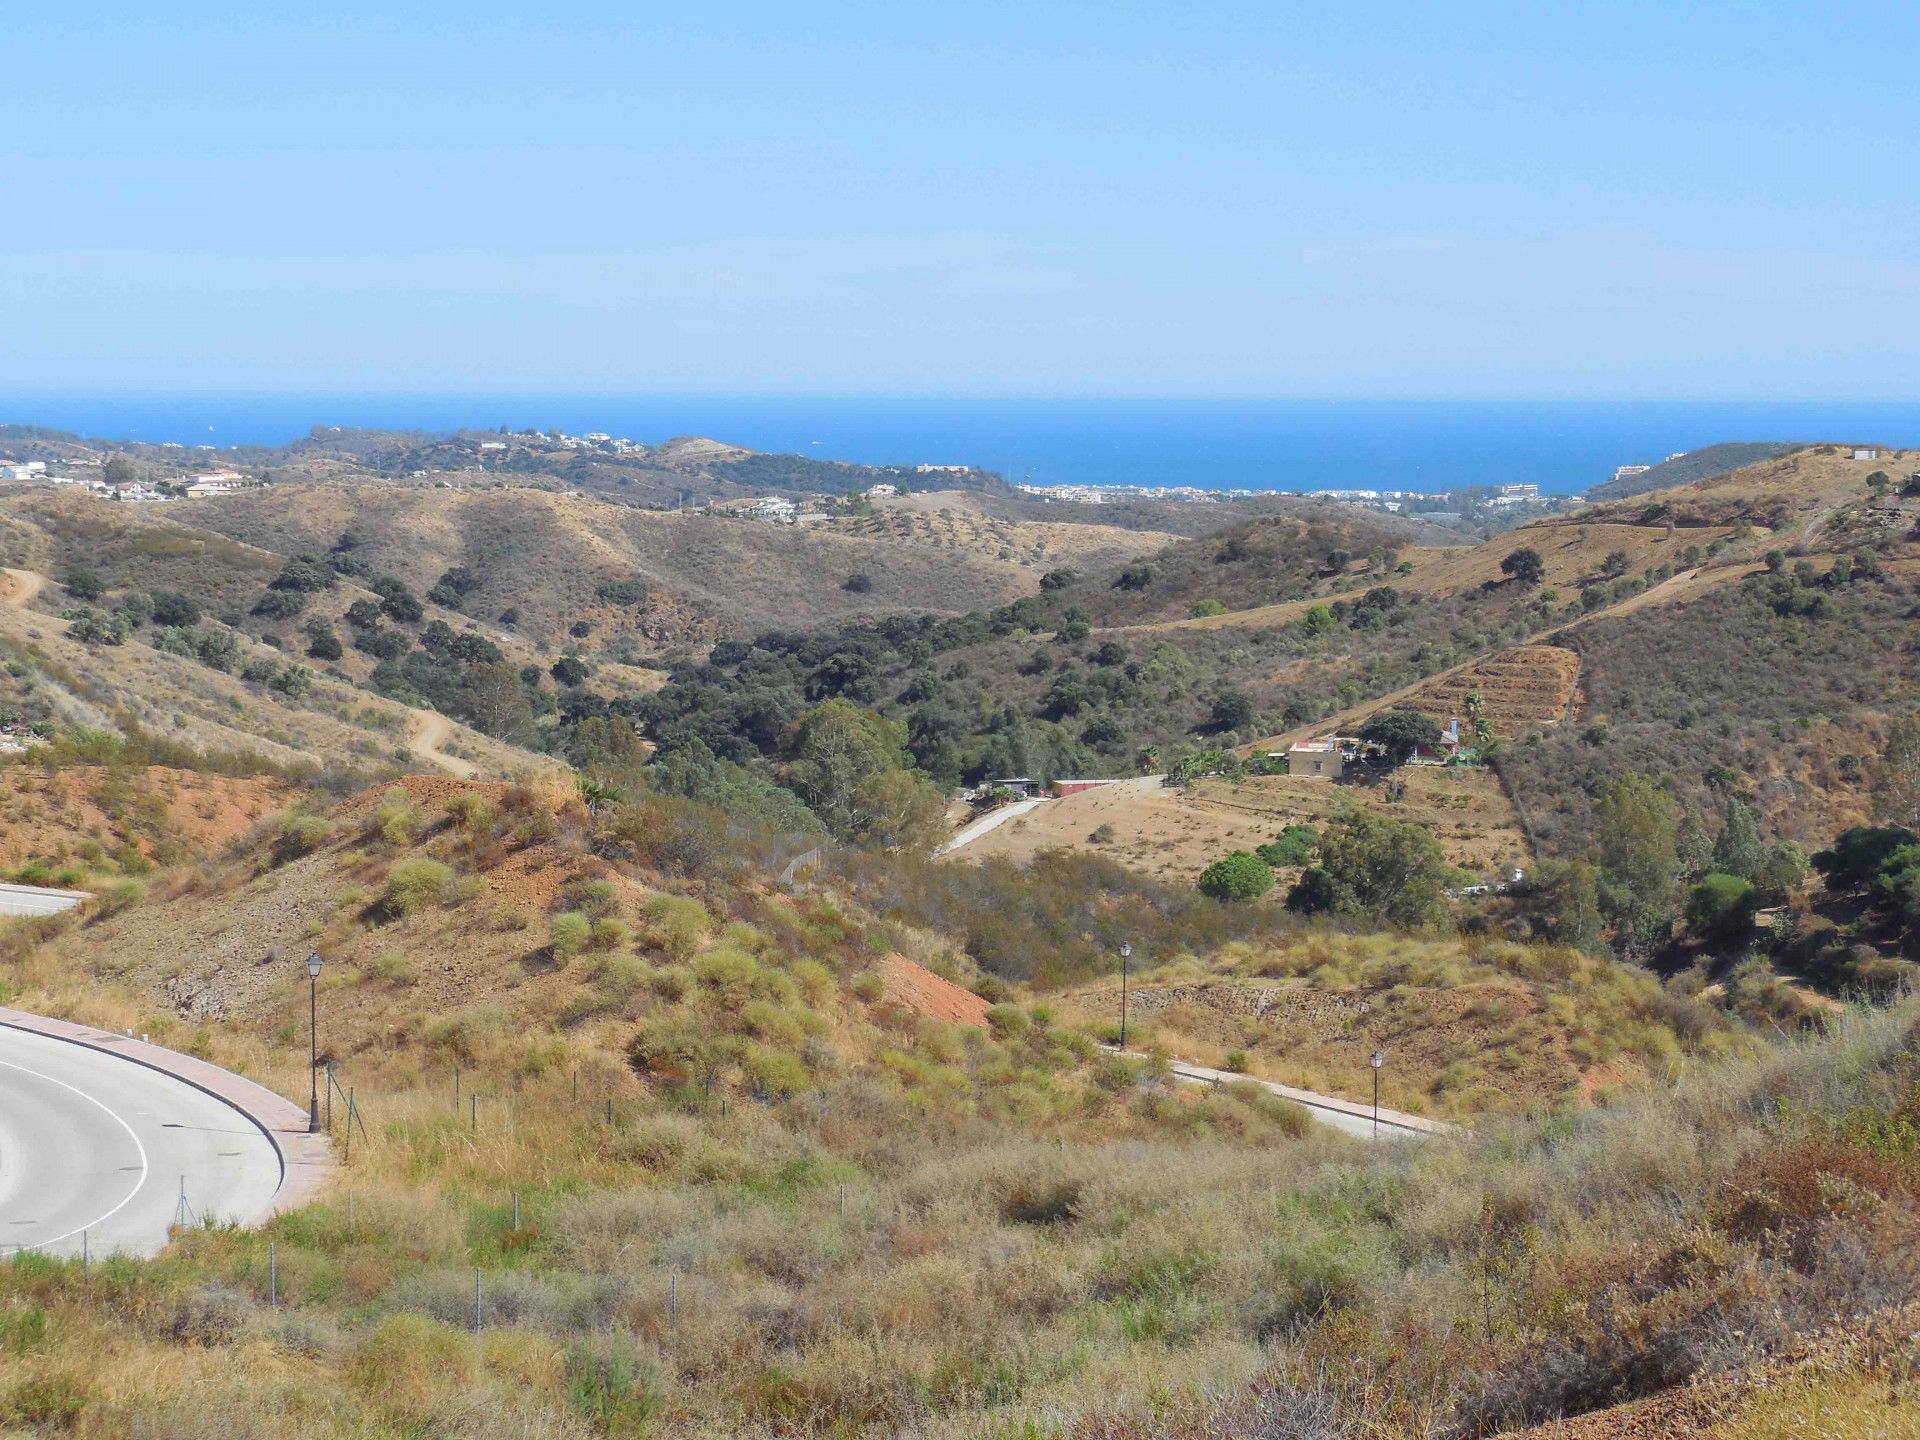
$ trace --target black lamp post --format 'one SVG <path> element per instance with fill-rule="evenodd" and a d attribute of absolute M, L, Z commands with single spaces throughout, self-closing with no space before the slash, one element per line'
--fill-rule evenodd
<path fill-rule="evenodd" d="M 316 951 L 309 954 L 306 965 L 310 981 L 310 1104 L 309 1133 L 315 1133 L 321 1129 L 317 1083 L 317 980 L 322 968 L 322 959 Z"/>
<path fill-rule="evenodd" d="M 1380 1073 L 1384 1065 L 1385 1059 L 1383 1052 L 1376 1050 L 1371 1053 L 1369 1058 L 1373 1073 L 1373 1139 L 1378 1140 L 1379 1112 Z"/>
<path fill-rule="evenodd" d="M 1119 1042 L 1120 1048 L 1124 1053 L 1127 1045 L 1128 1015 L 1128 980 L 1131 949 L 1130 943 L 1123 943 L 1120 948 L 1122 963 L 1122 1007 Z"/>

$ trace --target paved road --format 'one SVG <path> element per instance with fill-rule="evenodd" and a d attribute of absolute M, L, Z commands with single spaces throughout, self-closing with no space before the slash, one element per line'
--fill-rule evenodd
<path fill-rule="evenodd" d="M 266 1134 L 236 1109 L 177 1078 L 129 1060 L 47 1036 L 0 1025 L 0 1254 L 30 1248 L 57 1255 L 79 1254 L 84 1228 L 90 1253 L 157 1254 L 179 1212 L 182 1179 L 193 1215 L 252 1222 L 270 1206 L 281 1186 L 282 1160 Z"/>
<path fill-rule="evenodd" d="M 69 909 L 92 897 L 88 893 L 0 883 L 0 916 L 44 916 Z"/>
<path fill-rule="evenodd" d="M 1306 1108 L 1313 1119 L 1339 1131 L 1363 1139 L 1415 1139 L 1457 1133 L 1457 1126 L 1384 1107 L 1379 1110 L 1377 1128 L 1372 1105 L 1308 1091 L 1251 1076 L 1174 1060 L 1170 1068 L 1176 1080 L 1213 1085 L 1245 1081 Z M 1139 1051 L 1123 1052 L 1136 1059 L 1147 1058 Z"/>
<path fill-rule="evenodd" d="M 971 822 L 932 852 L 936 858 L 953 852 L 1008 822 L 1048 802 L 1043 798 L 1018 801 L 1002 806 Z"/>

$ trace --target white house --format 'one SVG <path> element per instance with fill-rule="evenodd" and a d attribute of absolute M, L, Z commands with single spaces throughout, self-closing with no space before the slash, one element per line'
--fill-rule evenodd
<path fill-rule="evenodd" d="M 748 517 L 773 523 L 793 523 L 797 514 L 797 505 L 791 500 L 780 497 L 762 497 L 742 506 L 738 513 Z"/>
<path fill-rule="evenodd" d="M 1854 460 L 1877 461 L 1881 456 L 1881 451 L 1874 447 L 1860 447 L 1852 449 L 1850 458 Z"/>
<path fill-rule="evenodd" d="M 0 466 L 0 479 L 21 481 L 44 477 L 46 469 L 46 463 L 42 461 L 30 461 L 28 462 L 10 462 Z"/>
<path fill-rule="evenodd" d="M 883 498 L 894 497 L 899 494 L 898 486 L 891 483 L 879 483 L 870 487 L 866 493 L 869 498 Z"/>

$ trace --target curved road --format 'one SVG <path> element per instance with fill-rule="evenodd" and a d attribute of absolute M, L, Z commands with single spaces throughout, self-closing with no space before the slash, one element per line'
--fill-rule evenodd
<path fill-rule="evenodd" d="M 0 1026 L 0 1254 L 28 1248 L 55 1255 L 78 1255 L 84 1230 L 89 1253 L 155 1254 L 162 1249 L 179 1214 L 183 1186 L 191 1217 L 250 1222 L 265 1213 L 282 1187 L 282 1158 L 265 1132 L 239 1110 L 172 1075 L 99 1050 L 9 1026 Z"/>

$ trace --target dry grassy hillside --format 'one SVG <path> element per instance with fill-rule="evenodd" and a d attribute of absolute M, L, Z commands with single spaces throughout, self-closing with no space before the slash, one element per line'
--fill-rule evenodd
<path fill-rule="evenodd" d="M 587 621 L 599 647 L 628 641 L 647 649 L 906 611 L 952 613 L 999 604 L 1037 589 L 1039 571 L 1030 557 L 1000 558 L 999 548 L 936 545 L 923 539 L 849 534 L 834 526 L 789 527 L 703 514 L 649 511 L 542 491 L 278 486 L 180 507 L 191 523 L 284 553 L 327 549 L 349 531 L 361 541 L 355 553 L 380 572 L 396 574 L 423 593 L 453 566 L 467 566 L 482 581 L 463 608 L 488 619 L 512 608 L 524 633 L 552 649 L 564 643 L 571 624 Z M 637 581 L 646 596 L 632 603 L 605 599 L 602 586 Z M 845 588 L 856 573 L 868 577 L 863 592 Z"/>
<path fill-rule="evenodd" d="M 28 756 L 0 767 L 0 868 L 17 871 L 36 862 L 53 872 L 71 868 L 92 871 L 108 853 L 126 860 L 133 851 L 143 860 L 170 863 L 213 852 L 243 834 L 254 822 L 291 804 L 295 787 L 273 777 L 206 774 L 164 766 L 71 766 L 49 771 Z"/>
<path fill-rule="evenodd" d="M 163 739 L 203 751 L 254 751 L 278 765 L 375 770 L 434 760 L 409 750 L 419 713 L 339 682 L 320 678 L 300 700 L 133 640 L 119 645 L 87 645 L 71 639 L 60 619 L 0 602 L 0 653 L 8 667 L 0 676 L 0 700 L 47 713 L 60 724 L 116 731 L 133 724 Z M 455 759 L 488 773 L 513 774 L 548 762 L 448 721 L 450 735 L 443 749 Z M 287 658 L 263 646 L 248 652 L 281 665 Z"/>
<path fill-rule="evenodd" d="M 1122 781 L 1049 802 L 1001 825 L 951 855 L 953 864 L 995 857 L 1023 861 L 1051 848 L 1087 849 L 1170 884 L 1190 885 L 1207 865 L 1232 849 L 1250 850 L 1273 839 L 1289 824 L 1324 824 L 1341 805 L 1351 804 L 1431 826 L 1451 864 L 1489 878 L 1508 866 L 1528 864 L 1528 848 L 1516 814 L 1492 774 L 1414 766 L 1402 773 L 1405 800 L 1390 803 L 1382 786 L 1335 785 L 1325 781 L 1285 776 L 1251 776 L 1237 782 L 1210 780 L 1186 787 L 1169 787 L 1155 777 Z"/>
<path fill-rule="evenodd" d="M 874 501 L 872 514 L 834 523 L 838 533 L 916 544 L 1031 567 L 1049 568 L 1102 569 L 1160 549 L 1180 538 L 1169 532 L 1146 529 L 1128 529 L 1092 523 L 1052 522 L 997 514 L 981 496 L 964 492 L 930 492 Z"/>
<path fill-rule="evenodd" d="M 83 1415 L 82 1434 L 281 1434 L 260 1417 L 299 1416 L 299 1433 L 734 1437 L 1031 1434 L 1094 1437 L 1300 1433 L 1299 1415 L 1348 1415 L 1382 1433 L 1492 1434 L 1748 1365 L 1822 1316 L 1862 1324 L 1912 1278 L 1912 1013 L 1842 1020 L 1829 1039 L 1726 1062 L 1751 1047 L 1641 972 L 1548 946 L 1331 937 L 1182 958 L 1141 976 L 1145 1028 L 1168 1041 L 1247 1050 L 1248 1067 L 1343 1069 L 1376 1043 L 1389 1051 L 1384 1100 L 1482 1116 L 1474 1131 L 1429 1143 L 1369 1145 L 1315 1132 L 1298 1111 L 1254 1086 L 1175 1087 L 1159 1063 L 1105 1054 L 1069 1014 L 1110 1027 L 1110 990 L 1047 1005 L 1002 1002 L 953 1026 L 896 997 L 961 998 L 898 967 L 896 946 L 967 978 L 966 961 L 938 936 L 905 934 L 828 889 L 783 896 L 723 847 L 697 854 L 655 802 L 591 816 L 564 790 L 415 781 L 288 821 L 98 917 L 66 918 L 0 933 L 0 968 L 21 1005 L 151 1034 L 305 1095 L 304 951 L 324 953 L 321 1041 L 367 1115 L 335 1192 L 263 1228 L 188 1228 L 160 1259 L 80 1266 L 35 1256 L 0 1269 L 0 1311 L 11 1323 L 0 1411 L 17 1428 Z M 1564 1109 L 1510 1121 L 1484 1114 L 1558 1094 Z"/>
<path fill-rule="evenodd" d="M 1522 946 L 1327 934 L 1278 949 L 1201 964 L 1191 958 L 1135 974 L 1128 989 L 1130 1032 L 1137 1026 L 1140 1044 L 1322 1093 L 1365 1099 L 1371 1095 L 1371 1051 L 1390 1055 L 1393 1073 L 1382 1075 L 1382 1103 L 1414 1113 L 1461 1116 L 1591 1099 L 1597 1092 L 1639 1086 L 1677 1061 L 1678 1051 L 1651 1013 L 1661 1004 L 1653 977 L 1568 951 L 1552 955 Z M 1061 995 L 1062 1012 L 1088 1024 L 1117 1018 L 1120 986 L 1114 977 Z"/>

